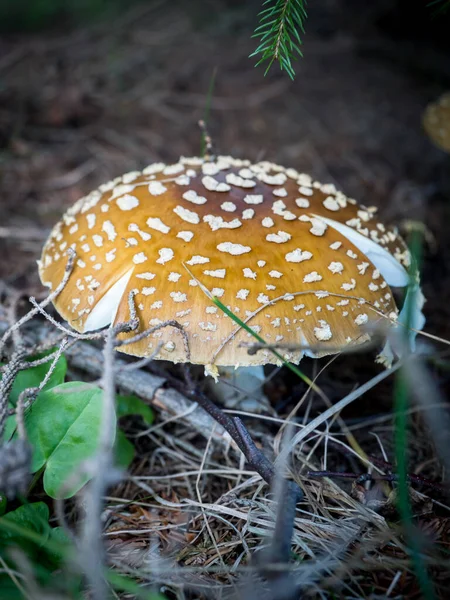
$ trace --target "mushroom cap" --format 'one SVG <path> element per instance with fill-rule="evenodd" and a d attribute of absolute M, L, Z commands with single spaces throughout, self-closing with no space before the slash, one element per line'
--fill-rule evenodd
<path fill-rule="evenodd" d="M 351 343 L 359 343 L 368 339 L 363 327 L 367 322 L 396 318 L 397 310 L 390 287 L 408 285 L 409 251 L 395 229 L 382 224 L 375 218 L 376 208 L 360 206 L 330 184 L 321 184 L 305 174 L 267 162 L 255 163 L 221 155 L 213 161 L 182 157 L 176 165 L 152 164 L 141 172 L 131 172 L 103 185 L 72 206 L 55 227 L 44 247 L 39 267 L 42 283 L 54 290 L 63 279 L 69 246 L 76 251 L 75 265 L 68 282 L 54 302 L 57 311 L 76 331 L 85 332 L 129 320 L 129 295 L 133 289 L 141 331 L 171 319 L 181 323 L 188 337 L 192 364 L 241 365 L 276 363 L 277 359 L 266 349 L 250 356 L 242 342 L 254 342 L 253 337 L 216 306 L 209 295 L 216 297 L 267 342 L 321 346 L 309 355 L 329 354 Z M 123 345 L 120 350 L 136 356 L 148 356 L 162 343 L 157 358 L 179 362 L 187 359 L 181 332 L 166 326 L 135 343 Z M 304 352 L 300 350 L 285 353 L 286 360 L 298 363 Z"/>
<path fill-rule="evenodd" d="M 447 152 L 450 153 L 450 92 L 447 92 L 440 97 L 436 103 L 430 103 L 425 110 L 423 117 L 423 125 L 426 132 L 430 138 L 438 147 Z"/>

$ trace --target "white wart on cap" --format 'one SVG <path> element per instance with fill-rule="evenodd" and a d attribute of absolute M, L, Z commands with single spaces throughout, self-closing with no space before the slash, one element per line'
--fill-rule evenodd
<path fill-rule="evenodd" d="M 240 330 L 232 319 L 224 314 L 201 289 L 203 285 L 269 343 L 280 343 L 320 345 L 320 354 L 334 352 L 336 348 L 365 340 L 362 329 L 369 321 L 396 317 L 397 311 L 390 286 L 406 286 L 409 280 L 405 269 L 410 261 L 408 250 L 396 230 L 377 221 L 375 208 L 361 206 L 330 184 L 321 184 L 305 174 L 267 162 L 255 163 L 222 155 L 211 163 L 199 158 L 182 158 L 174 165 L 152 164 L 141 172 L 132 172 L 104 185 L 76 203 L 55 227 L 45 245 L 40 263 L 41 282 L 54 289 L 63 278 L 68 246 L 75 250 L 78 258 L 68 283 L 55 302 L 56 309 L 80 333 L 128 320 L 128 295 L 133 289 L 142 330 L 173 318 L 182 324 L 188 336 L 192 363 L 225 365 L 274 363 L 274 358 L 267 350 L 252 356 L 239 343 L 254 341 L 248 332 Z M 149 355 L 163 341 L 159 357 L 177 362 L 187 360 L 180 332 L 163 328 L 141 341 L 121 347 L 124 352 L 139 356 Z M 287 353 L 286 359 L 297 363 L 302 352 Z"/>

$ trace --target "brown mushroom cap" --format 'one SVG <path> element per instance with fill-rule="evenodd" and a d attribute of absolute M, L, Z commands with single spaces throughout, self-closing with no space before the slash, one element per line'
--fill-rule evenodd
<path fill-rule="evenodd" d="M 252 356 L 239 343 L 254 341 L 249 333 L 242 330 L 211 301 L 202 285 L 269 343 L 320 344 L 320 354 L 366 339 L 361 328 L 366 322 L 396 317 L 397 311 L 390 287 L 407 285 L 408 250 L 396 230 L 385 226 L 375 218 L 376 208 L 364 208 L 329 184 L 322 185 L 307 175 L 266 162 L 257 163 L 221 156 L 211 163 L 199 158 L 182 158 L 175 165 L 152 164 L 141 172 L 127 173 L 79 200 L 55 227 L 45 245 L 39 267 L 42 283 L 53 289 L 63 280 L 67 247 L 73 247 L 78 257 L 68 283 L 55 301 L 56 310 L 79 332 L 129 320 L 128 298 L 131 290 L 136 292 L 135 301 L 142 330 L 173 318 L 182 324 L 188 336 L 192 363 L 223 365 L 246 365 L 276 362 L 268 350 Z M 165 327 L 138 342 L 120 348 L 125 352 L 139 356 L 148 355 L 163 341 L 158 358 L 179 362 L 187 360 L 180 332 Z M 303 352 L 287 353 L 286 359 L 297 363 Z"/>
<path fill-rule="evenodd" d="M 450 92 L 447 92 L 440 97 L 436 103 L 430 103 L 425 110 L 423 117 L 423 125 L 426 132 L 432 141 L 443 150 L 450 153 Z"/>

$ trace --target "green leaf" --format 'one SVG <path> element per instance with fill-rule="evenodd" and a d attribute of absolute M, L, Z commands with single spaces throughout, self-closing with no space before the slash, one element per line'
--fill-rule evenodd
<path fill-rule="evenodd" d="M 134 457 L 135 453 L 135 448 L 133 444 L 129 441 L 123 431 L 117 428 L 114 450 L 115 461 L 116 465 L 124 469 L 127 469 L 131 463 Z"/>
<path fill-rule="evenodd" d="M 111 569 L 108 569 L 105 575 L 105 577 L 112 587 L 113 587 L 117 590 L 123 591 L 133 595 L 136 599 L 143 600 L 167 600 L 166 596 L 160 594 L 160 593 L 147 590 L 140 585 L 140 584 L 130 577 L 117 572 Z"/>
<path fill-rule="evenodd" d="M 132 395 L 118 395 L 116 401 L 117 418 L 129 415 L 141 415 L 145 422 L 149 425 L 153 423 L 154 418 L 154 414 L 151 408 L 146 403 L 136 396 Z"/>
<path fill-rule="evenodd" d="M 57 562 L 62 561 L 67 555 L 72 543 L 69 537 L 65 531 L 62 527 L 55 527 L 50 529 L 48 539 L 50 543 L 47 549 L 48 554 Z"/>
<path fill-rule="evenodd" d="M 64 560 L 70 556 L 69 552 L 73 548 L 70 540 L 64 531 L 60 527 L 52 528 L 49 524 L 49 509 L 42 501 L 30 504 L 24 505 L 0 518 L 0 551 L 3 559 L 11 569 L 17 570 L 18 566 L 14 563 L 14 558 L 8 551 L 13 545 L 19 547 L 21 554 L 25 555 L 33 572 L 32 577 L 41 587 L 54 584 L 53 574 L 56 569 L 60 569 Z M 5 574 L 0 574 L 0 598 L 17 599 L 25 598 L 9 577 Z M 59 583 L 61 589 L 69 585 L 78 584 L 71 575 Z M 73 594 L 69 598 L 81 597 Z M 23 581 L 19 577 L 19 582 Z"/>
<path fill-rule="evenodd" d="M 20 395 L 25 389 L 38 387 L 44 379 L 48 372 L 52 364 L 52 359 L 49 362 L 32 368 L 21 371 L 16 375 L 9 397 L 9 401 L 8 408 L 15 408 Z M 64 356 L 60 356 L 52 373 L 47 383 L 43 389 L 46 390 L 63 383 L 67 369 L 67 362 Z M 16 419 L 15 415 L 11 415 L 6 419 L 5 428 L 2 436 L 4 441 L 8 441 L 13 434 L 16 428 Z M 51 353 L 52 349 L 46 353 L 41 354 L 32 358 L 33 361 Z"/>
<path fill-rule="evenodd" d="M 12 579 L 6 574 L 2 574 L 0 577 L 0 588 L 2 595 L 2 597 L 8 600 L 24 600 L 25 596 L 22 593 L 18 588 Z"/>
<path fill-rule="evenodd" d="M 54 498 L 73 496 L 89 479 L 88 475 L 79 476 L 69 487 L 63 487 L 78 470 L 81 463 L 96 454 L 101 426 L 103 392 L 99 388 L 82 382 L 72 382 L 63 384 L 41 393 L 25 416 L 25 424 L 29 440 L 34 449 L 32 467 L 34 473 L 45 465 L 44 480 L 44 488 L 47 494 Z"/>
<path fill-rule="evenodd" d="M 29 547 L 32 545 L 39 547 L 40 557 L 44 557 L 43 549 L 53 557 L 60 556 L 67 556 L 66 549 L 67 537 L 62 535 L 58 528 L 52 529 L 48 523 L 48 508 L 46 512 L 42 507 L 44 503 L 40 502 L 32 504 L 24 505 L 15 511 L 11 511 L 4 516 L 0 518 L 0 543 L 5 543 L 7 547 L 10 547 L 12 537 L 20 544 L 21 548 Z M 26 511 L 21 510 L 26 506 Z"/>
<path fill-rule="evenodd" d="M 47 505 L 41 501 L 36 503 L 26 504 L 21 506 L 15 510 L 7 513 L 0 519 L 1 523 L 12 523 L 29 531 L 33 531 L 39 534 L 41 545 L 45 544 L 49 536 L 50 527 L 48 523 L 49 515 L 49 510 Z M 15 533 L 0 527 L 0 540 L 4 540 L 19 537 Z"/>
<path fill-rule="evenodd" d="M 9 416 L 8 416 L 5 422 L 5 426 L 3 434 L 3 439 L 5 442 L 9 441 L 12 436 L 13 435 L 16 428 L 16 415 L 14 414 Z M 12 404 L 8 402 L 8 408 L 12 409 L 13 408 L 14 408 Z"/>
<path fill-rule="evenodd" d="M 52 360 L 48 361 L 50 362 L 19 372 L 16 377 L 10 393 L 10 401 L 15 406 L 19 397 L 21 392 L 28 388 L 38 387 L 44 379 L 48 372 L 52 364 Z M 63 383 L 67 369 L 67 362 L 64 356 L 60 356 L 58 360 L 55 368 L 51 376 L 44 389 L 47 390 L 58 385 Z M 39 355 L 38 357 L 34 357 L 33 360 L 43 357 L 45 355 Z"/>
<path fill-rule="evenodd" d="M 4 515 L 7 505 L 7 499 L 5 495 L 0 495 L 0 516 Z"/>
<path fill-rule="evenodd" d="M 116 404 L 117 418 L 136 414 L 141 416 L 147 425 L 153 424 L 154 414 L 151 408 L 141 399 L 134 395 L 118 395 L 116 399 Z M 131 463 L 135 454 L 135 450 L 134 446 L 126 437 L 122 430 L 118 429 L 116 436 L 115 448 L 114 448 L 116 464 L 121 467 L 126 469 Z"/>

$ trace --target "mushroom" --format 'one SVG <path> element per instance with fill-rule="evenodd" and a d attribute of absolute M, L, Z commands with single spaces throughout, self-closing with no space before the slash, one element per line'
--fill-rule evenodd
<path fill-rule="evenodd" d="M 442 95 L 437 101 L 436 103 L 430 103 L 425 110 L 423 117 L 423 125 L 426 132 L 435 145 L 450 154 L 450 91 Z"/>
<path fill-rule="evenodd" d="M 120 350 L 129 354 L 204 365 L 206 372 L 217 378 L 219 368 L 253 367 L 257 374 L 239 369 L 243 389 L 260 384 L 263 365 L 280 360 L 264 346 L 257 353 L 247 351 L 253 335 L 230 318 L 235 315 L 270 345 L 287 344 L 292 349 L 280 351 L 287 362 L 298 363 L 303 356 L 322 356 L 365 341 L 368 337 L 367 324 L 396 321 L 398 314 L 392 288 L 409 286 L 410 253 L 395 228 L 388 227 L 377 219 L 375 207 L 364 207 L 329 184 L 321 184 L 306 174 L 265 161 L 257 163 L 221 155 L 213 159 L 183 157 L 174 165 L 155 163 L 140 171 L 133 171 L 100 186 L 69 209 L 50 234 L 38 265 L 42 283 L 56 292 L 53 301 L 58 312 L 76 331 L 84 333 L 130 321 L 130 298 L 134 302 L 141 335 L 122 332 Z M 200 390 L 196 390 L 186 369 L 187 392 L 225 428 L 254 470 L 269 484 L 274 484 L 276 470 L 254 443 L 240 419 L 224 413 Z M 282 510 L 278 512 L 274 541 L 277 561 L 288 562 L 291 548 L 284 538 L 292 534 L 296 504 L 303 494 L 296 482 L 288 481 L 283 493 Z M 66 269 L 68 251 L 76 259 L 72 271 Z M 175 322 L 181 327 L 164 327 Z"/>
<path fill-rule="evenodd" d="M 215 297 L 269 344 L 296 344 L 300 347 L 283 353 L 286 360 L 297 364 L 304 355 L 321 356 L 367 340 L 367 324 L 397 320 L 398 312 L 391 288 L 407 286 L 410 257 L 407 247 L 395 228 L 386 226 L 376 218 L 376 208 L 360 205 L 330 184 L 322 184 L 306 174 L 265 161 L 256 163 L 221 155 L 213 160 L 183 157 L 175 164 L 153 163 L 141 172 L 133 171 L 104 184 L 71 207 L 55 227 L 44 247 L 38 270 L 43 284 L 54 290 L 64 276 L 67 248 L 75 249 L 76 262 L 68 283 L 54 302 L 57 311 L 77 332 L 88 332 L 128 320 L 128 297 L 133 291 L 141 331 L 173 319 L 181 324 L 189 342 L 191 363 L 205 365 L 207 373 L 217 376 L 217 367 L 258 366 L 279 361 L 267 348 L 250 355 L 246 346 L 253 338 L 215 304 Z M 162 328 L 147 337 L 121 346 L 119 350 L 135 356 L 149 356 L 160 346 L 156 358 L 179 362 L 188 360 L 182 332 L 172 328 Z"/>

